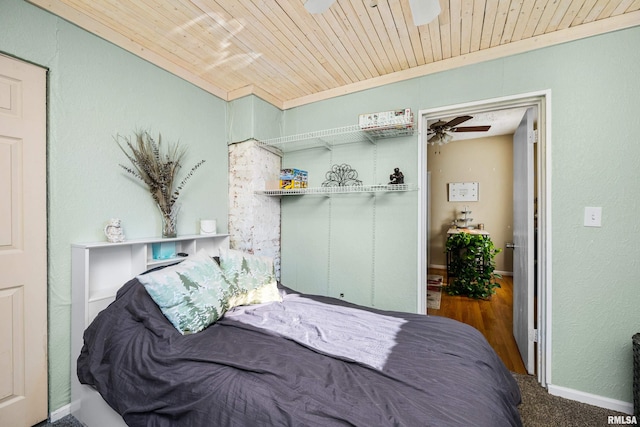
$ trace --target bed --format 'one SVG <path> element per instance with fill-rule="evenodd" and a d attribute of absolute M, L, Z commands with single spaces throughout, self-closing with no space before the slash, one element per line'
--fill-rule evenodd
<path fill-rule="evenodd" d="M 80 382 L 95 389 L 129 426 L 475 426 L 521 426 L 517 406 L 520 402 L 520 392 L 513 377 L 481 334 L 470 326 L 442 317 L 385 311 L 355 305 L 341 300 L 297 292 L 270 280 L 271 297 L 232 303 L 211 323 L 197 332 L 181 330 L 155 295 L 145 276 L 141 275 L 124 284 L 118 292 L 115 301 L 99 313 L 84 333 L 84 345 L 77 361 L 77 375 Z"/>

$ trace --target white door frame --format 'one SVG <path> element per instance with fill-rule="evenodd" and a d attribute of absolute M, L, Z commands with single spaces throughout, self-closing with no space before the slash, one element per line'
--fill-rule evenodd
<path fill-rule="evenodd" d="M 445 115 L 449 116 L 482 112 L 508 108 L 535 107 L 538 112 L 538 140 L 535 148 L 537 152 L 537 184 L 538 214 L 537 281 L 538 295 L 536 325 L 538 332 L 537 361 L 537 369 L 538 382 L 544 386 L 551 382 L 551 254 L 551 100 L 551 90 L 540 91 L 441 107 L 419 110 L 418 115 L 418 170 L 419 182 L 418 211 L 418 254 L 417 313 L 426 314 L 426 288 L 428 249 L 427 229 L 429 210 L 427 204 L 427 119 Z"/>

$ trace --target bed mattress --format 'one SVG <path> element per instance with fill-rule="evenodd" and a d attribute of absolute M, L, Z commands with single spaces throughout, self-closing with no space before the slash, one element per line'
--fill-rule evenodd
<path fill-rule="evenodd" d="M 282 287 L 283 302 L 235 308 L 202 332 L 182 336 L 168 321 L 140 283 L 134 278 L 121 288 L 115 301 L 98 315 L 83 335 L 85 343 L 78 360 L 77 374 L 80 382 L 95 387 L 107 403 L 118 412 L 129 426 L 433 426 L 521 426 L 517 405 L 521 402 L 516 381 L 478 330 L 447 318 L 365 308 L 327 297 L 307 295 Z"/>

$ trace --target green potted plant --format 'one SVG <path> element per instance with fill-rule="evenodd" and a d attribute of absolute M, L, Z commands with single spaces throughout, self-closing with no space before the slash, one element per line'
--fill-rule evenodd
<path fill-rule="evenodd" d="M 450 236 L 446 243 L 446 250 L 449 258 L 448 267 L 448 273 L 454 280 L 445 287 L 448 294 L 453 295 L 462 295 L 478 299 L 486 299 L 495 293 L 495 288 L 501 287 L 494 279 L 502 277 L 495 272 L 495 256 L 503 250 L 495 247 L 489 236 L 461 232 Z"/>

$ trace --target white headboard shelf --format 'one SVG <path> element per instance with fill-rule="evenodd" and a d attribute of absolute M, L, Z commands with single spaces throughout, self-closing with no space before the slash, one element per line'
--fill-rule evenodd
<path fill-rule="evenodd" d="M 131 240 L 119 243 L 99 242 L 73 244 L 71 249 L 72 253 L 72 325 L 71 332 L 72 368 L 71 372 L 72 396 L 71 411 L 80 421 L 92 426 L 97 425 L 114 426 L 108 422 L 106 424 L 96 423 L 98 419 L 110 420 L 119 418 L 91 387 L 79 384 L 76 374 L 76 362 L 83 344 L 83 333 L 99 312 L 114 301 L 118 289 L 135 276 L 152 268 L 181 261 L 204 249 L 210 256 L 218 256 L 220 249 L 229 247 L 229 234 L 216 234 L 214 235 L 186 235 L 173 238 L 151 238 Z M 158 250 L 161 246 L 170 248 L 177 255 L 164 258 L 154 257 L 154 246 Z M 96 412 L 96 405 L 105 411 L 103 419 L 100 412 Z"/>

